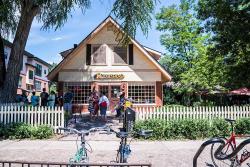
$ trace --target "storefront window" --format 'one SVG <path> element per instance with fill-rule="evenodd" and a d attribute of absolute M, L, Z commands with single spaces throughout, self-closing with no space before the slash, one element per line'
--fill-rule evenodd
<path fill-rule="evenodd" d="M 131 83 L 130 83 L 128 87 L 128 97 L 135 101 L 133 102 L 139 104 L 148 103 L 155 103 L 155 85 L 150 83 L 147 85 L 148 84 Z"/>
<path fill-rule="evenodd" d="M 88 103 L 88 99 L 91 92 L 91 85 L 90 83 L 86 83 L 70 82 L 66 82 L 68 83 L 64 83 L 64 90 L 68 90 L 72 92 L 73 94 L 73 99 L 72 103 L 75 104 L 86 104 Z"/>

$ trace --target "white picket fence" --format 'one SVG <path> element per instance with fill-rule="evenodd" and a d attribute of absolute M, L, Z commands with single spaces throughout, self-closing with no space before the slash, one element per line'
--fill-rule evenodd
<path fill-rule="evenodd" d="M 32 126 L 45 125 L 51 126 L 54 130 L 54 132 L 57 132 L 58 127 L 63 127 L 64 125 L 64 111 L 62 107 L 53 107 L 55 108 L 46 107 L 38 106 L 40 107 L 21 106 L 17 106 L 11 105 L 13 106 L 0 106 L 0 122 L 4 124 L 19 122 L 23 122 L 32 125 Z"/>
<path fill-rule="evenodd" d="M 210 120 L 216 118 L 228 118 L 233 119 L 246 118 L 250 118 L 250 106 L 224 106 L 226 107 L 220 106 L 206 107 L 201 106 L 197 107 L 170 107 L 164 106 L 162 107 L 137 107 L 135 108 L 136 112 L 136 120 L 158 119 L 168 120 L 189 119 L 208 119 Z"/>

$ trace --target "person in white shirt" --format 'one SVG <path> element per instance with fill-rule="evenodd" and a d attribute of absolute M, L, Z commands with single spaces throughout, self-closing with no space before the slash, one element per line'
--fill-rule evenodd
<path fill-rule="evenodd" d="M 101 117 L 104 122 L 106 122 L 106 112 L 109 105 L 109 101 L 105 94 L 105 92 L 101 92 L 101 96 L 99 100 L 100 111 Z"/>

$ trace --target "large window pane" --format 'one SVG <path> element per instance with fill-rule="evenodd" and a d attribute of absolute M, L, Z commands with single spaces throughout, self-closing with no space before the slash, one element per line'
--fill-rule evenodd
<path fill-rule="evenodd" d="M 125 47 L 115 46 L 114 49 L 114 64 L 127 64 L 127 48 Z"/>
<path fill-rule="evenodd" d="M 128 90 L 128 97 L 133 99 L 135 101 L 133 102 L 138 104 L 147 103 L 155 103 L 155 85 L 151 83 L 148 83 L 148 86 L 147 83 L 139 84 L 141 83 L 129 83 Z"/>
<path fill-rule="evenodd" d="M 100 45 L 93 45 L 92 49 L 91 60 L 91 64 L 94 65 L 101 65 L 106 64 L 106 46 Z"/>
<path fill-rule="evenodd" d="M 42 66 L 40 64 L 36 64 L 35 75 L 36 75 L 41 77 L 42 75 Z"/>
<path fill-rule="evenodd" d="M 91 92 L 91 84 L 86 82 L 86 83 L 71 82 L 67 82 L 65 83 L 64 84 L 64 90 L 68 90 L 72 92 L 73 94 L 73 99 L 72 103 L 75 104 L 86 104 L 88 103 L 88 99 Z"/>
<path fill-rule="evenodd" d="M 31 70 L 29 70 L 29 79 L 33 80 L 34 76 L 34 72 Z"/>
<path fill-rule="evenodd" d="M 35 89 L 39 91 L 41 91 L 41 82 L 39 81 L 35 81 Z"/>

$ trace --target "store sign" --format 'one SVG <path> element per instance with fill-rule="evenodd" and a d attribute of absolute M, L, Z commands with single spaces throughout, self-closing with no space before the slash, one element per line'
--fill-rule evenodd
<path fill-rule="evenodd" d="M 122 74 L 106 74 L 98 73 L 93 77 L 96 79 L 123 79 L 125 76 Z"/>

